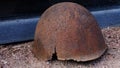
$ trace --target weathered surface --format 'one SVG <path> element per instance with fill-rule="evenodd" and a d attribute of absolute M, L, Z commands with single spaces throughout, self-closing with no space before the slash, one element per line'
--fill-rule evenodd
<path fill-rule="evenodd" d="M 53 6 L 46 10 L 41 17 L 41 18 L 38 24 L 37 25 L 36 29 L 34 42 L 33 47 L 33 52 L 38 59 L 41 60 L 46 61 L 51 59 L 53 54 L 56 53 L 58 60 L 70 60 L 83 61 L 87 61 L 95 59 L 99 57 L 104 53 L 107 48 L 107 46 L 106 46 L 100 29 L 96 21 L 89 11 L 83 7 L 75 3 L 65 2 L 64 3 L 60 3 Z"/>
<path fill-rule="evenodd" d="M 15 43 L 4 45 L 0 45 L 0 68 L 120 68 L 120 27 L 109 27 L 111 28 L 106 28 L 102 29 L 103 34 L 107 45 L 108 47 L 108 49 L 106 53 L 100 58 L 96 60 L 89 62 L 85 62 L 83 63 L 79 62 L 79 63 L 72 61 L 62 61 L 54 60 L 46 62 L 37 60 L 31 52 L 32 47 L 31 47 L 33 43 L 34 42 L 29 42 L 19 43 L 15 44 Z"/>

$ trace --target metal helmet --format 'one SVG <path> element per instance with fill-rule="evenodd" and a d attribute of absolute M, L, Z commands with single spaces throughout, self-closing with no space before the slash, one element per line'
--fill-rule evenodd
<path fill-rule="evenodd" d="M 104 40 L 103 35 L 102 36 L 101 30 L 98 25 L 97 22 L 91 13 L 86 9 L 80 5 L 75 3 L 67 2 L 62 2 L 64 3 L 59 3 L 52 6 L 45 11 L 42 15 L 37 25 L 35 33 L 33 48 L 32 50 L 35 56 L 40 60 L 45 61 L 50 60 L 52 59 L 52 55 L 56 53 L 57 59 L 60 60 L 68 60 L 83 61 L 87 61 L 95 59 L 99 57 L 104 53 L 107 48 L 107 47 Z"/>

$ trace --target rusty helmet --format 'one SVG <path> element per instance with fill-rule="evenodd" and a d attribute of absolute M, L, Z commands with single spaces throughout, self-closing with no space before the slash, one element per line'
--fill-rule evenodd
<path fill-rule="evenodd" d="M 44 61 L 51 60 L 54 53 L 55 54 L 56 52 L 57 59 L 60 60 L 68 60 L 83 61 L 87 61 L 95 59 L 99 57 L 104 53 L 107 48 L 100 28 L 92 14 L 86 9 L 80 5 L 75 3 L 69 2 L 63 2 L 54 5 L 47 9 L 42 15 L 37 25 L 35 33 L 34 41 L 33 45 L 33 49 L 32 50 L 35 56 L 40 60 Z"/>

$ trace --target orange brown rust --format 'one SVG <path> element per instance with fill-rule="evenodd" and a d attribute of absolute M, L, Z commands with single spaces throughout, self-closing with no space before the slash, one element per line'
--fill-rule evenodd
<path fill-rule="evenodd" d="M 33 48 L 33 52 L 34 54 L 39 60 L 44 61 L 50 60 L 52 59 L 52 55 L 56 53 L 57 59 L 60 60 L 67 60 L 84 61 L 88 61 L 99 58 L 105 51 L 107 48 L 106 43 L 105 45 L 104 39 L 102 35 L 101 30 L 98 25 L 95 19 L 91 13 L 88 10 L 81 6 L 75 3 L 67 2 L 62 2 L 64 3 L 59 3 L 52 6 L 45 11 L 42 15 L 38 23 L 36 28 L 34 41 Z"/>

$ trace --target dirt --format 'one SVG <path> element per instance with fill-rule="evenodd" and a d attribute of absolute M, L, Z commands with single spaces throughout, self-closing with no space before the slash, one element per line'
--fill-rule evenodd
<path fill-rule="evenodd" d="M 105 41 L 108 47 L 108 49 L 103 56 L 98 59 L 91 61 L 87 62 L 83 62 L 67 61 L 62 61 L 54 60 L 45 62 L 37 60 L 33 55 L 31 51 L 31 46 L 33 43 L 33 41 L 18 43 L 9 44 L 5 45 L 0 45 L 0 68 L 120 68 L 120 27 L 110 27 L 102 29 L 102 32 L 105 39 Z"/>

